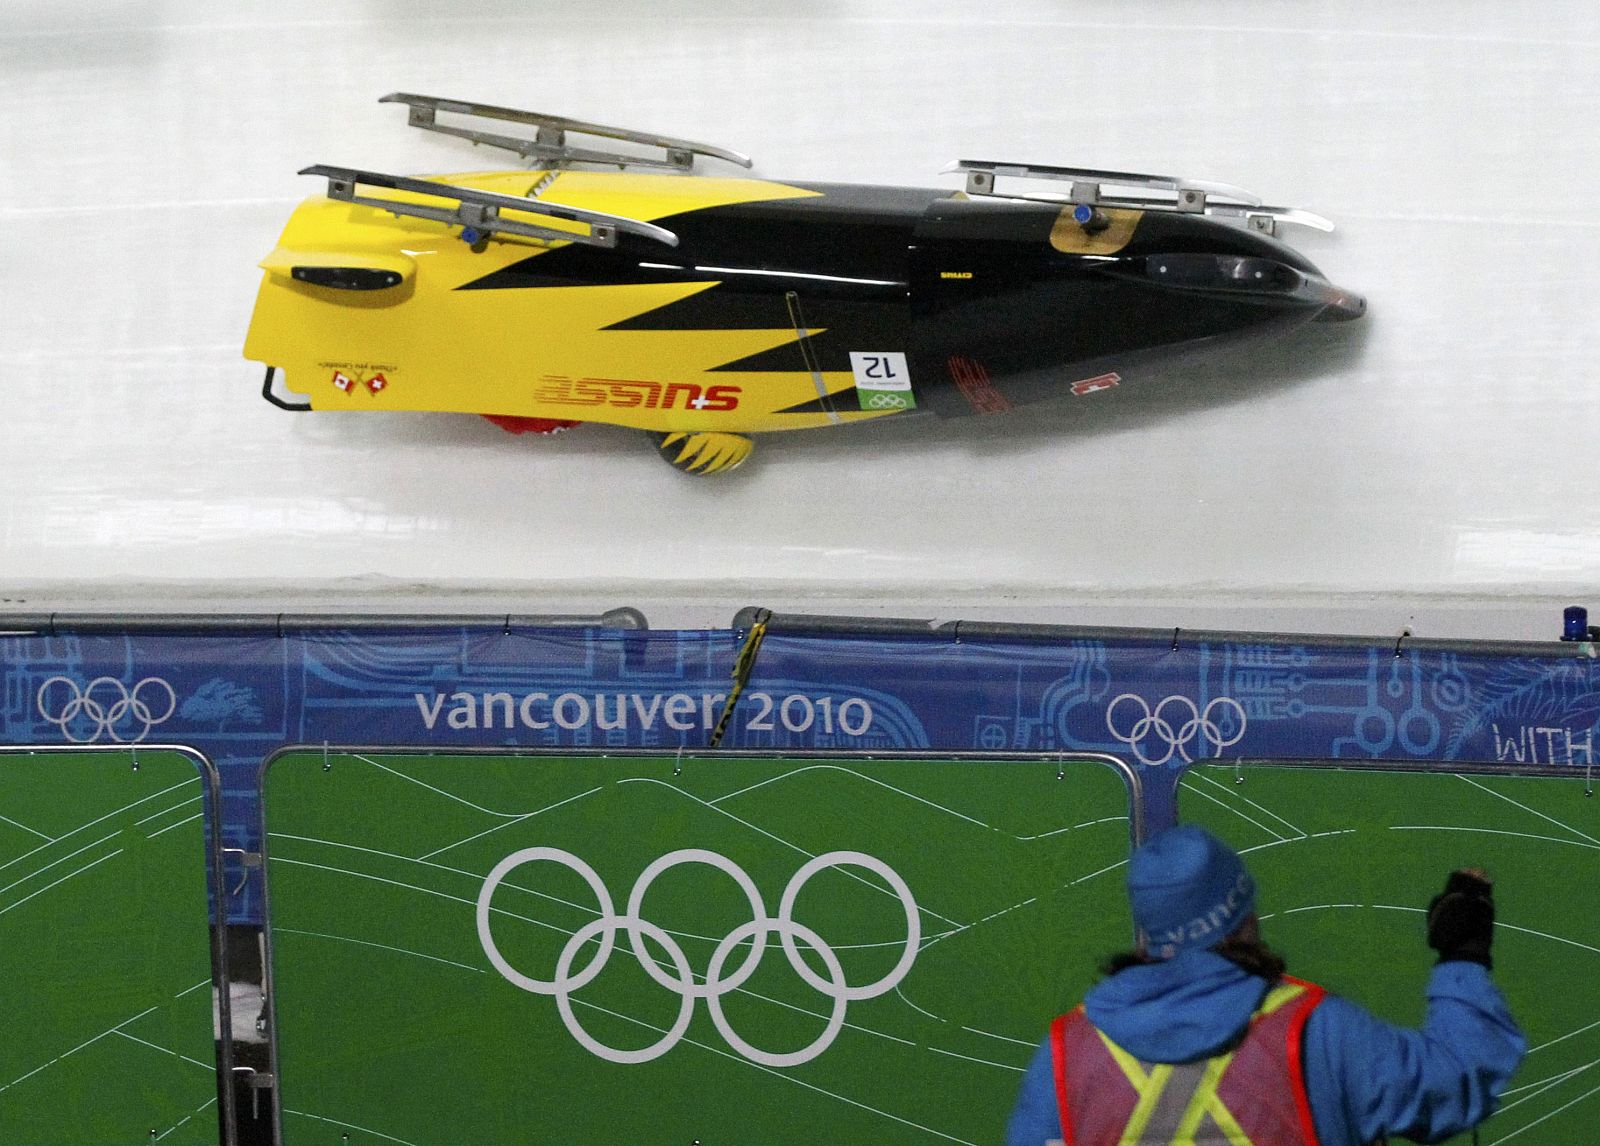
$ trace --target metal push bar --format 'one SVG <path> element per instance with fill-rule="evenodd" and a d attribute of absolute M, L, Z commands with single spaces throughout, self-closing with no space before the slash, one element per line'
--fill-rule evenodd
<path fill-rule="evenodd" d="M 401 92 L 382 96 L 379 102 L 402 103 L 409 107 L 408 121 L 412 126 L 511 151 L 526 159 L 555 169 L 573 163 L 649 167 L 685 171 L 693 169 L 696 155 L 717 159 L 746 168 L 752 167 L 752 159 L 740 153 L 700 142 L 514 109 Z M 527 139 L 438 123 L 439 112 L 517 123 L 537 128 L 535 138 Z M 566 138 L 568 132 L 658 148 L 665 152 L 664 158 L 568 146 Z"/>
<path fill-rule="evenodd" d="M 1001 196 L 995 187 L 999 177 L 1066 181 L 1072 186 L 1063 201 L 1084 206 L 1201 214 L 1242 220 L 1248 228 L 1272 235 L 1279 221 L 1330 233 L 1335 225 L 1321 216 L 1300 209 L 1266 205 L 1254 193 L 1230 184 L 1187 179 L 1174 176 L 983 160 L 955 160 L 942 173 L 964 172 L 968 195 L 1028 198 L 1041 196 Z M 1105 186 L 1170 192 L 1171 196 L 1104 194 Z"/>
<path fill-rule="evenodd" d="M 616 247 L 618 234 L 626 232 L 676 248 L 679 238 L 669 230 L 644 221 L 539 200 L 499 194 L 432 181 L 317 164 L 302 170 L 300 174 L 327 177 L 329 198 L 382 209 L 397 216 L 409 216 L 457 225 L 486 237 L 497 232 L 550 241 L 563 241 L 607 248 Z M 357 195 L 356 190 L 360 184 L 456 201 L 454 209 L 398 200 Z M 589 225 L 588 232 L 574 232 L 503 218 L 503 210 L 538 215 Z"/>

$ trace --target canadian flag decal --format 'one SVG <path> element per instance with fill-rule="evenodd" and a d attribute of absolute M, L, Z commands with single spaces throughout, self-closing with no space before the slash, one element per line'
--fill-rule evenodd
<path fill-rule="evenodd" d="M 348 375 L 341 371 L 335 371 L 332 377 L 332 381 L 335 387 L 341 391 L 348 393 L 354 385 L 353 381 Z"/>

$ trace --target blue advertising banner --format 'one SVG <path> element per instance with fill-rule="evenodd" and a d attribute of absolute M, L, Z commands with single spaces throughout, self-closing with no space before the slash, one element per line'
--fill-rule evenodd
<path fill-rule="evenodd" d="M 803 727 L 804 709 L 791 720 L 781 699 L 797 692 L 831 698 L 840 709 L 850 696 L 870 697 L 873 720 L 863 742 L 827 741 L 826 746 L 1111 752 L 1147 766 L 1179 766 L 1204 758 L 1424 759 L 1581 766 L 1592 763 L 1600 703 L 1600 661 L 1588 656 L 1515 657 L 1413 648 L 1187 641 L 1178 647 L 1156 640 L 993 643 L 914 638 L 830 639 L 772 636 L 764 643 L 752 689 L 764 688 L 775 710 L 756 728 L 750 713 L 739 721 L 749 746 L 825 746 L 814 737 L 849 733 L 839 720 Z"/>
<path fill-rule="evenodd" d="M 1430 648 L 1229 641 L 1095 640 L 994 642 L 905 637 L 818 640 L 784 635 L 767 638 L 739 722 L 742 745 L 753 747 L 909 748 L 930 746 L 998 751 L 1111 753 L 1148 773 L 1143 785 L 1145 822 L 1153 828 L 1172 821 L 1171 796 L 1183 767 L 1202 760 L 1349 759 L 1592 768 L 1600 719 L 1600 662 L 1588 655 L 1516 656 Z M 865 735 L 851 736 L 841 720 L 824 726 L 825 704 L 840 712 L 850 698 L 861 698 L 873 716 Z M 807 728 L 807 707 L 793 697 L 811 698 L 818 718 Z"/>
<path fill-rule="evenodd" d="M 723 743 L 729 747 L 829 750 L 969 750 L 1113 753 L 1169 781 L 1146 783 L 1148 824 L 1166 822 L 1173 782 L 1187 763 L 1219 759 L 1369 759 L 1498 763 L 1510 766 L 1591 768 L 1600 721 L 1600 662 L 1563 649 L 1546 656 L 1408 647 L 1223 640 L 1170 642 L 1153 639 L 965 640 L 942 634 L 886 636 L 768 635 Z M 743 632 L 425 626 L 410 630 L 309 629 L 271 635 L 215 632 L 93 632 L 0 637 L 0 739 L 12 745 L 175 744 L 192 747 L 216 762 L 223 779 L 222 836 L 225 847 L 259 851 L 258 771 L 263 760 L 282 745 L 621 747 L 705 746 L 726 702 Z M 233 921 L 260 922 L 260 888 L 253 872 L 227 906 Z"/>

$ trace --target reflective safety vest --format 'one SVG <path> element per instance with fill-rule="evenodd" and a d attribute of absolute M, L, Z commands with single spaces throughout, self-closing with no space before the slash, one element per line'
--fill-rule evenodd
<path fill-rule="evenodd" d="M 1117 1045 L 1088 1020 L 1081 1005 L 1051 1024 L 1055 1086 L 1065 1146 L 1319 1146 L 1305 1085 L 1301 1051 L 1304 1024 L 1326 993 L 1321 987 L 1287 976 L 1262 999 L 1242 1040 L 1225 1053 L 1187 1064 L 1144 1063 Z"/>

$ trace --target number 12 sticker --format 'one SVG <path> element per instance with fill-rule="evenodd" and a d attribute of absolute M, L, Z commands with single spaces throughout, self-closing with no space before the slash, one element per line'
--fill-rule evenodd
<path fill-rule="evenodd" d="M 861 408 L 867 410 L 907 409 L 915 406 L 905 353 L 899 352 L 850 352 L 852 371 Z"/>

